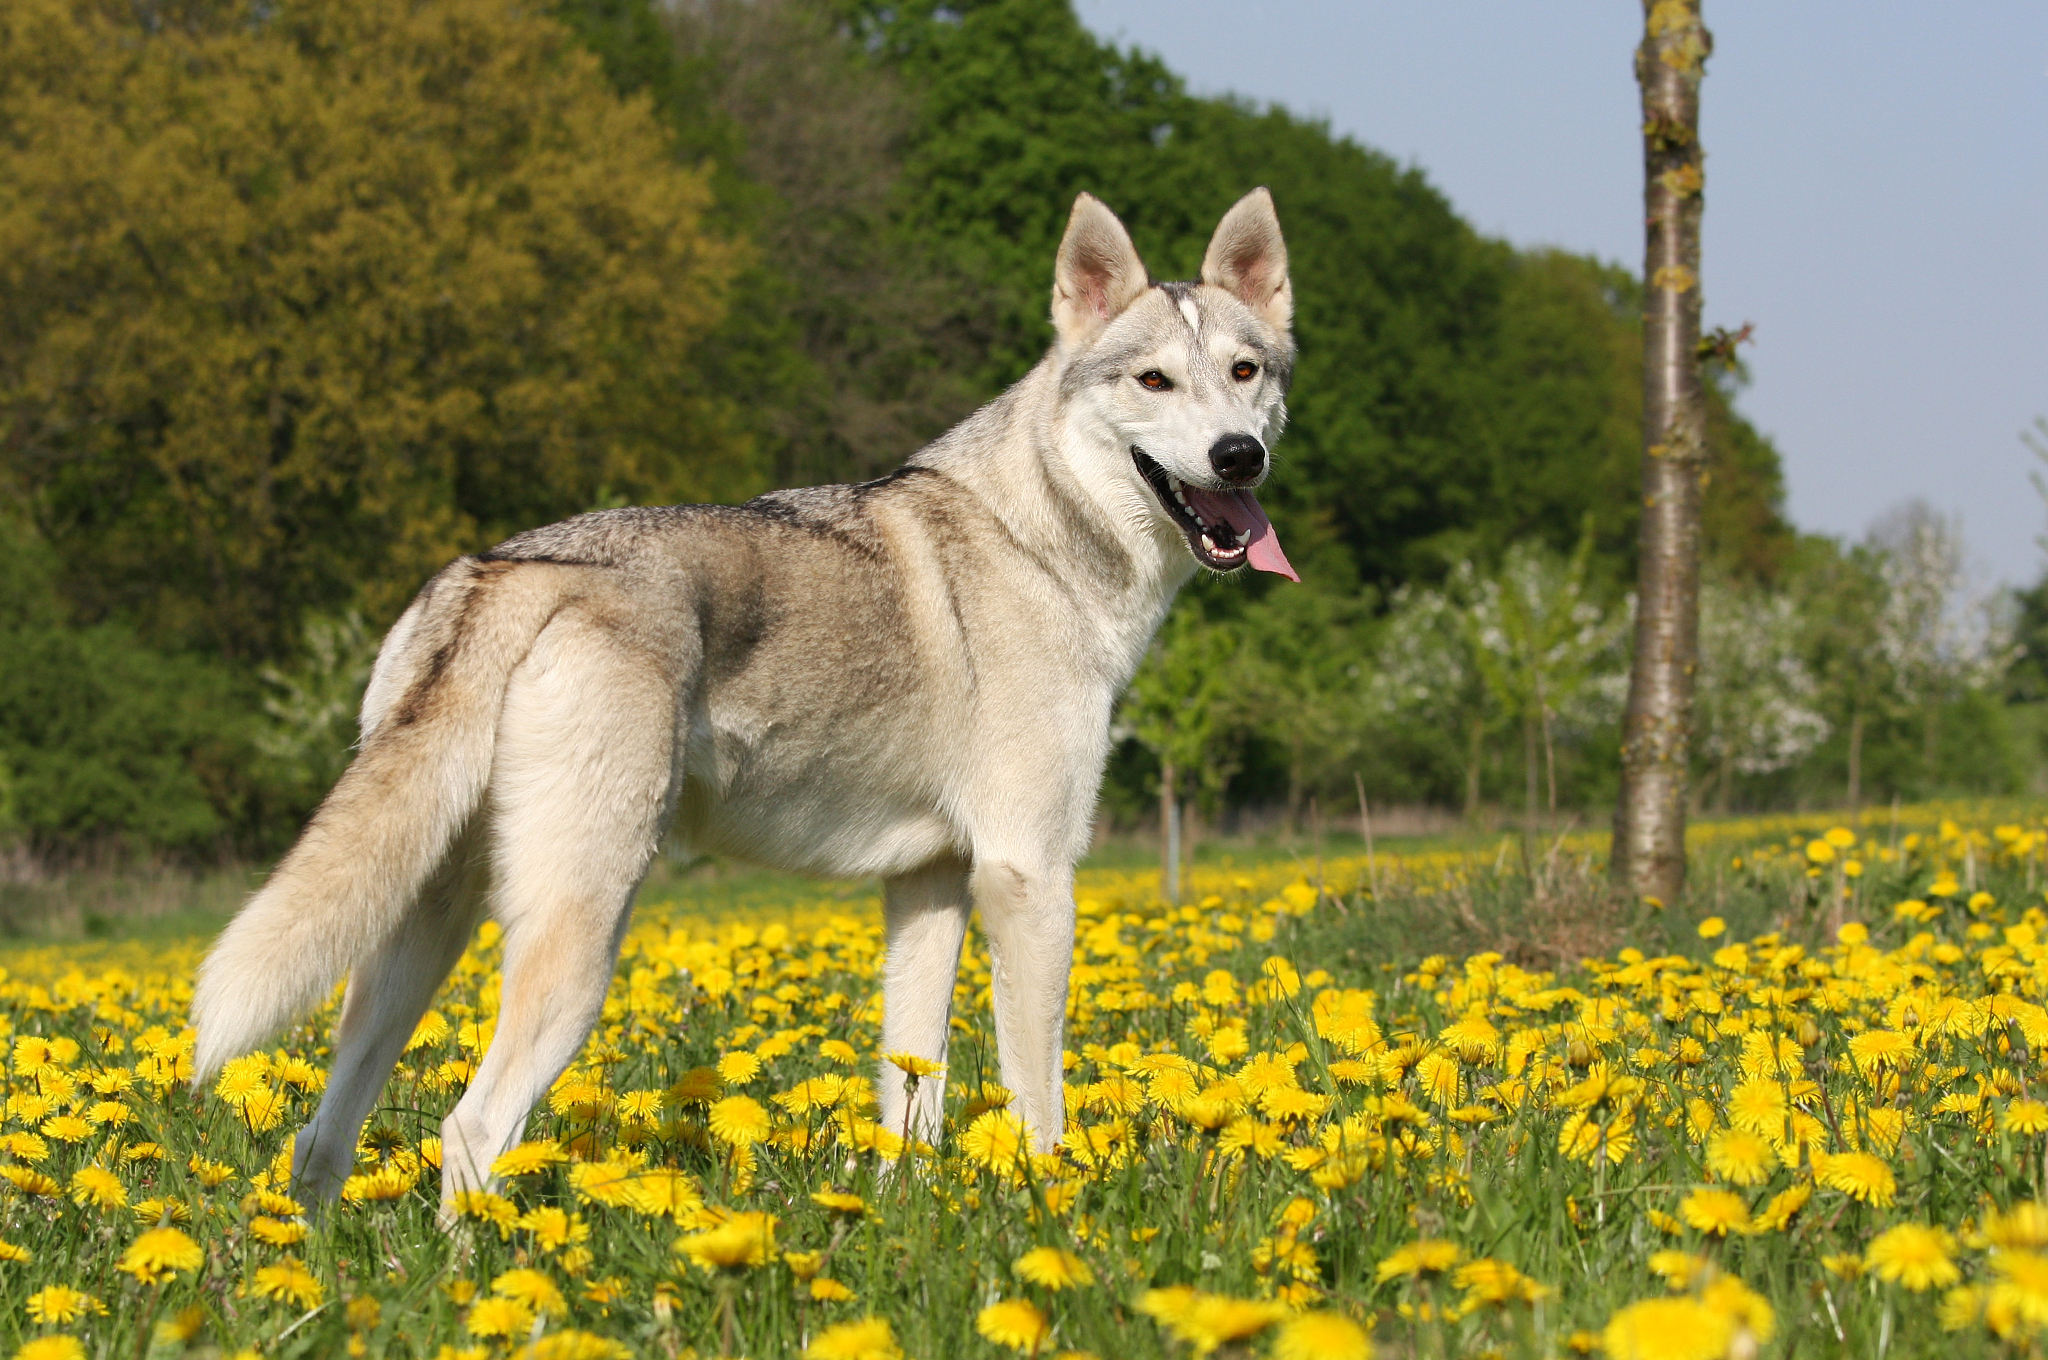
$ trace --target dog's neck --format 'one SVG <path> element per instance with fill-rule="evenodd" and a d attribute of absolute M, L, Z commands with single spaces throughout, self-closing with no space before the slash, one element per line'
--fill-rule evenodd
<path fill-rule="evenodd" d="M 1180 532 L 1156 508 L 1125 450 L 1095 446 L 1068 417 L 1067 404 L 1060 398 L 1058 357 L 1051 354 L 1021 380 L 910 461 L 937 469 L 976 495 L 1016 541 L 1064 579 L 1098 586 L 1096 598 L 1113 603 L 1117 631 L 1130 646 L 1132 667 L 1178 591 L 1198 570 Z"/>

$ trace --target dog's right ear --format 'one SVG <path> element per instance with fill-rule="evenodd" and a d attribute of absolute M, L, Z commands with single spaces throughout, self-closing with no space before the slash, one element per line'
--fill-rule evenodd
<path fill-rule="evenodd" d="M 1062 346 L 1071 349 L 1087 345 L 1149 286 L 1149 275 L 1122 223 L 1106 205 L 1085 191 L 1077 197 L 1057 258 L 1051 308 L 1053 323 Z"/>

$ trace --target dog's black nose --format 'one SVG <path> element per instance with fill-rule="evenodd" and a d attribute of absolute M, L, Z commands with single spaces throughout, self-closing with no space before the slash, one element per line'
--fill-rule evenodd
<path fill-rule="evenodd" d="M 1209 450 L 1209 460 L 1217 475 L 1227 482 L 1241 484 L 1254 481 L 1264 472 L 1266 452 L 1258 438 L 1245 434 L 1232 434 L 1218 439 Z"/>

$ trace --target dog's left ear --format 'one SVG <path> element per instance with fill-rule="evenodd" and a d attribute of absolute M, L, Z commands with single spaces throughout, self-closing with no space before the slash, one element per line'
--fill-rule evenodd
<path fill-rule="evenodd" d="M 1269 190 L 1261 186 L 1241 198 L 1221 220 L 1206 251 L 1201 270 L 1201 281 L 1232 293 L 1277 330 L 1284 334 L 1290 330 L 1293 304 L 1286 249 Z"/>
<path fill-rule="evenodd" d="M 1077 197 L 1057 258 L 1051 310 L 1056 331 L 1063 346 L 1086 346 L 1149 286 L 1149 275 L 1122 223 L 1106 205 L 1085 191 Z"/>

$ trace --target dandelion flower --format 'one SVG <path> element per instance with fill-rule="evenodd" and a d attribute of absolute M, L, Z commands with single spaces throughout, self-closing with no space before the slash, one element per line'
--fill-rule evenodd
<path fill-rule="evenodd" d="M 858 1218 L 867 1212 L 867 1204 L 861 1196 L 855 1194 L 827 1191 L 812 1192 L 811 1200 L 829 1211 L 851 1218 Z"/>
<path fill-rule="evenodd" d="M 549 1334 L 514 1353 L 515 1360 L 629 1360 L 631 1352 L 619 1342 L 590 1333 L 572 1329 Z"/>
<path fill-rule="evenodd" d="M 767 1110 L 750 1096 L 736 1095 L 719 1100 L 710 1107 L 708 1116 L 710 1131 L 714 1136 L 736 1148 L 749 1146 L 767 1139 L 772 1127 Z"/>
<path fill-rule="evenodd" d="M 1747 1129 L 1728 1128 L 1715 1131 L 1708 1141 L 1707 1166 L 1715 1175 L 1735 1185 L 1754 1186 L 1768 1179 L 1777 1159 L 1769 1141 Z"/>
<path fill-rule="evenodd" d="M 1016 1274 L 1028 1281 L 1056 1291 L 1090 1285 L 1094 1280 L 1092 1270 L 1081 1258 L 1066 1250 L 1049 1247 L 1041 1247 L 1026 1253 L 1013 1263 Z"/>
<path fill-rule="evenodd" d="M 1035 1353 L 1050 1334 L 1050 1322 L 1035 1305 L 1024 1299 L 1002 1300 L 981 1310 L 976 1317 L 976 1331 L 992 1343 L 1015 1350 Z"/>
<path fill-rule="evenodd" d="M 250 1221 L 249 1228 L 250 1234 L 265 1244 L 273 1246 L 290 1246 L 304 1240 L 308 1233 L 308 1227 L 304 1222 L 281 1220 L 266 1216 L 258 1216 Z"/>
<path fill-rule="evenodd" d="M 1755 1218 L 1754 1227 L 1757 1232 L 1784 1231 L 1789 1225 L 1791 1220 L 1811 1199 L 1814 1186 L 1803 1181 L 1777 1194 Z"/>
<path fill-rule="evenodd" d="M 2037 1201 L 2024 1201 L 2003 1212 L 1991 1211 L 1984 1218 L 1982 1228 L 1985 1236 L 1993 1245 L 2006 1249 L 2036 1249 L 2048 1244 L 2048 1205 Z"/>
<path fill-rule="evenodd" d="M 1697 928 L 1698 935 L 1703 939 L 1712 939 L 1724 934 L 1727 928 L 1724 919 L 1718 916 L 1709 916 L 1700 922 Z"/>
<path fill-rule="evenodd" d="M 1025 1150 L 1025 1130 L 1021 1118 L 1006 1108 L 987 1110 L 975 1119 L 962 1139 L 963 1152 L 975 1163 L 995 1171 L 1006 1171 L 1015 1167 Z"/>
<path fill-rule="evenodd" d="M 859 1321 L 837 1324 L 822 1331 L 803 1352 L 803 1360 L 900 1360 L 903 1353 L 887 1320 L 879 1317 L 869 1317 Z"/>
<path fill-rule="evenodd" d="M 2048 1132 L 2048 1103 L 2031 1099 L 2019 1099 L 2009 1102 L 2001 1116 L 2001 1127 L 2007 1132 L 2020 1135 L 2031 1135 Z"/>
<path fill-rule="evenodd" d="M 302 1308 L 310 1308 L 320 1303 L 324 1295 L 324 1288 L 300 1260 L 287 1257 L 275 1265 L 259 1268 L 254 1276 L 254 1291 L 262 1296 Z"/>
<path fill-rule="evenodd" d="M 90 1294 L 61 1285 L 52 1285 L 32 1293 L 25 1302 L 26 1309 L 31 1319 L 45 1326 L 67 1325 L 89 1314 L 105 1314 L 107 1310 L 102 1302 Z"/>
<path fill-rule="evenodd" d="M 1730 1095 L 1728 1105 L 1728 1119 L 1735 1127 L 1770 1138 L 1780 1138 L 1784 1136 L 1787 1105 L 1784 1088 L 1777 1081 L 1762 1079 L 1743 1081 Z"/>
<path fill-rule="evenodd" d="M 1649 1270 L 1663 1280 L 1674 1292 L 1686 1292 L 1712 1268 L 1705 1257 L 1683 1251 L 1667 1249 L 1653 1253 L 1647 1260 Z"/>
<path fill-rule="evenodd" d="M 1461 1259 L 1462 1251 L 1455 1243 L 1434 1239 L 1421 1239 L 1403 1246 L 1378 1264 L 1377 1279 L 1382 1282 L 1404 1275 L 1416 1277 L 1439 1274 L 1452 1268 Z"/>
<path fill-rule="evenodd" d="M 492 1282 L 491 1288 L 494 1295 L 516 1300 L 535 1314 L 544 1313 L 558 1316 L 566 1312 L 567 1304 L 553 1280 L 543 1272 L 529 1268 L 518 1268 L 499 1275 Z"/>
<path fill-rule="evenodd" d="M 127 1189 L 114 1173 L 95 1163 L 81 1168 L 72 1176 L 71 1187 L 73 1201 L 81 1206 L 91 1206 L 104 1211 L 124 1208 L 128 1203 Z"/>
<path fill-rule="evenodd" d="M 567 1155 L 556 1142 L 548 1140 L 533 1142 L 524 1142 L 495 1158 L 490 1166 L 493 1177 L 518 1177 L 537 1173 L 567 1160 Z"/>
<path fill-rule="evenodd" d="M 160 1284 L 178 1273 L 197 1270 L 204 1260 L 203 1250 L 191 1237 L 176 1228 L 162 1227 L 141 1234 L 125 1251 L 117 1267 L 145 1284 Z"/>
<path fill-rule="evenodd" d="M 1702 1188 L 1690 1192 L 1680 1204 L 1680 1217 L 1691 1227 L 1708 1235 L 1725 1236 L 1730 1232 L 1743 1232 L 1751 1226 L 1749 1207 L 1742 1197 L 1732 1191 L 1722 1189 Z"/>
<path fill-rule="evenodd" d="M 467 1330 L 476 1337 L 502 1337 L 511 1338 L 525 1335 L 532 1329 L 533 1313 L 525 1304 L 513 1298 L 492 1297 L 476 1301 L 470 1308 L 466 1323 Z"/>
<path fill-rule="evenodd" d="M 1298 1315 L 1288 1320 L 1278 1332 L 1271 1352 L 1272 1360 L 1371 1360 L 1373 1349 L 1365 1330 L 1349 1318 L 1330 1312 L 1312 1312 Z"/>
<path fill-rule="evenodd" d="M 737 1213 L 720 1226 L 682 1238 L 676 1247 L 703 1270 L 742 1270 L 763 1264 L 774 1251 L 774 1233 L 777 1217 L 760 1212 Z"/>
<path fill-rule="evenodd" d="M 762 1064 L 758 1057 L 749 1052 L 732 1052 L 721 1057 L 717 1064 L 717 1073 L 722 1082 L 729 1086 L 740 1086 L 752 1081 L 761 1072 Z"/>
<path fill-rule="evenodd" d="M 78 1339 L 65 1335 L 54 1335 L 38 1338 L 28 1342 L 15 1353 L 15 1360 L 86 1360 L 86 1351 Z"/>
<path fill-rule="evenodd" d="M 1877 1207 L 1890 1207 L 1896 1192 L 1896 1182 L 1893 1172 L 1884 1161 L 1871 1154 L 1859 1152 L 1848 1152 L 1826 1156 L 1824 1168 L 1818 1168 L 1820 1184 Z"/>
<path fill-rule="evenodd" d="M 810 1296 L 814 1301 L 827 1302 L 849 1301 L 856 1297 L 855 1292 L 841 1281 L 827 1277 L 819 1277 L 809 1281 L 806 1286 Z"/>
<path fill-rule="evenodd" d="M 944 1065 L 911 1052 L 901 1051 L 883 1054 L 884 1061 L 899 1069 L 907 1078 L 918 1079 L 935 1076 L 944 1072 Z"/>
<path fill-rule="evenodd" d="M 1601 1336 L 1601 1344 L 1609 1360 L 1724 1360 L 1737 1333 L 1734 1320 L 1692 1298 L 1666 1298 L 1637 1302 L 1622 1309 L 1611 1318 Z"/>
<path fill-rule="evenodd" d="M 1945 1230 L 1907 1222 L 1888 1229 L 1870 1243 L 1865 1255 L 1865 1266 L 1881 1279 L 1899 1284 L 1915 1292 L 1952 1285 L 1960 1280 L 1960 1272 L 1951 1257 L 1955 1245 L 1953 1237 Z"/>
<path fill-rule="evenodd" d="M 1486 1304 L 1503 1304 L 1515 1302 L 1533 1302 L 1551 1292 L 1509 1263 L 1489 1258 L 1479 1258 L 1458 1268 L 1452 1277 L 1453 1285 L 1466 1291 L 1467 1303 Z"/>

